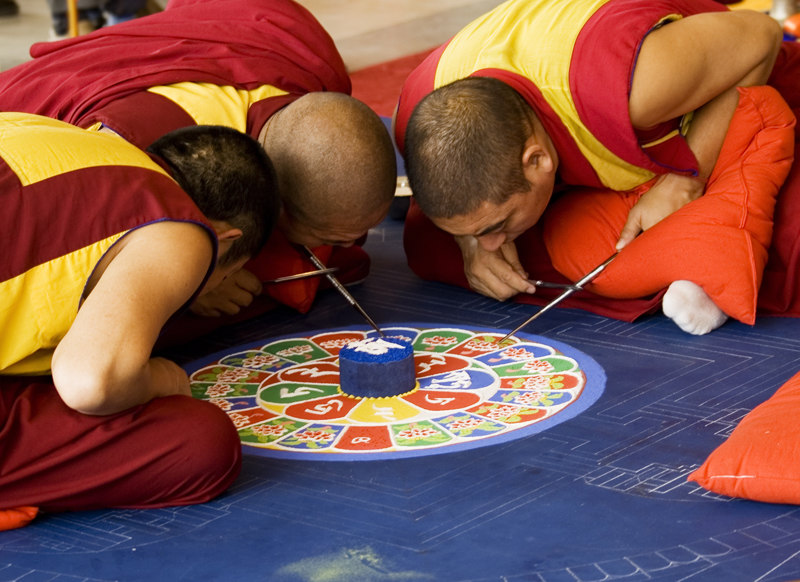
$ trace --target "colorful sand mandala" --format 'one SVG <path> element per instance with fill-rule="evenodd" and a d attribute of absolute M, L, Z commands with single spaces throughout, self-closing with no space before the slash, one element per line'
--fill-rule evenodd
<path fill-rule="evenodd" d="M 597 400 L 605 387 L 605 372 L 592 358 L 568 346 L 539 336 L 519 334 L 500 345 L 496 343 L 505 334 L 487 329 L 467 329 L 406 324 L 382 328 L 386 336 L 401 336 L 413 343 L 418 386 L 407 395 L 383 398 L 356 398 L 340 392 L 337 353 L 346 343 L 374 335 L 373 330 L 344 329 L 287 336 L 217 354 L 188 366 L 194 397 L 210 401 L 226 411 L 238 429 L 245 452 L 272 457 L 317 460 L 370 460 L 451 452 L 496 444 L 534 434 L 578 415 Z"/>

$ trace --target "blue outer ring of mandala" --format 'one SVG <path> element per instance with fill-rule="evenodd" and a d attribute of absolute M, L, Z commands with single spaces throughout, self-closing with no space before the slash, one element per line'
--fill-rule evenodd
<path fill-rule="evenodd" d="M 396 459 L 452 453 L 505 443 L 539 433 L 580 415 L 599 399 L 605 388 L 606 376 L 602 367 L 588 355 L 564 343 L 540 336 L 520 332 L 514 335 L 519 339 L 543 344 L 576 361 L 586 378 L 586 383 L 577 400 L 562 410 L 546 419 L 494 436 L 430 448 L 388 451 L 360 452 L 298 452 L 243 445 L 243 451 L 247 454 L 272 458 L 311 461 L 367 461 Z M 246 344 L 230 347 L 185 365 L 184 368 L 190 376 L 198 370 L 234 353 L 257 348 L 271 342 L 295 338 L 308 338 L 319 334 L 354 331 L 375 333 L 365 326 L 344 326 L 344 327 L 319 330 L 306 330 L 264 339 Z M 463 327 L 459 324 L 394 322 L 381 325 L 385 328 L 417 328 L 422 332 L 429 329 L 462 329 L 469 332 L 505 333 L 499 329 L 477 326 Z"/>

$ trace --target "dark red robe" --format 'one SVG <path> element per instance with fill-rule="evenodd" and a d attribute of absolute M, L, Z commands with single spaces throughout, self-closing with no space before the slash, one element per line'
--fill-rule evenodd
<path fill-rule="evenodd" d="M 37 43 L 31 49 L 32 60 L 0 74 L 0 110 L 36 113 L 83 126 L 90 124 L 94 111 L 132 94 L 154 86 L 183 82 L 204 82 L 246 89 L 271 84 L 297 97 L 312 91 L 351 92 L 350 81 L 341 58 L 331 38 L 309 11 L 291 0 L 217 0 L 210 2 L 195 0 L 173 0 L 163 12 L 99 30 L 88 35 L 51 43 Z M 146 118 L 139 116 L 140 123 L 146 123 Z"/>
<path fill-rule="evenodd" d="M 29 112 L 52 117 L 86 128 L 101 121 L 142 149 L 164 133 L 196 123 L 180 106 L 147 91 L 150 87 L 185 82 L 202 82 L 248 90 L 269 84 L 288 93 L 253 103 L 247 113 L 247 133 L 256 138 L 264 123 L 277 110 L 305 94 L 322 90 L 350 94 L 352 86 L 343 62 L 329 34 L 309 11 L 292 0 L 172 0 L 165 11 L 99 30 L 88 35 L 56 42 L 35 44 L 30 51 L 34 59 L 0 74 L 0 110 Z M 303 255 L 287 245 L 269 242 L 263 253 L 246 267 L 264 281 L 314 268 Z M 339 266 L 346 282 L 364 279 L 369 269 L 369 258 L 360 247 L 317 249 L 319 257 Z M 267 287 L 267 295 L 302 312 L 310 308 L 320 280 L 316 278 Z M 275 306 L 265 301 L 261 310 Z"/>
<path fill-rule="evenodd" d="M 212 404 L 182 395 L 156 399 L 113 415 L 86 415 L 71 409 L 62 401 L 48 372 L 41 368 L 29 376 L 0 376 L 0 529 L 24 525 L 32 512 L 6 514 L 3 510 L 20 506 L 37 506 L 49 511 L 81 510 L 114 507 L 161 507 L 205 502 L 224 491 L 239 474 L 241 447 L 236 429 L 222 410 Z M 3 328 L 5 343 L 31 345 L 12 331 L 26 332 L 47 342 L 64 335 L 72 322 L 54 322 L 43 306 L 59 298 L 60 308 L 77 310 L 81 295 L 55 297 L 49 290 L 65 287 L 80 290 L 80 286 L 65 284 L 65 280 L 84 281 L 92 274 L 93 247 L 131 230 L 164 220 L 190 221 L 206 229 L 216 247 L 216 238 L 206 218 L 183 190 L 154 164 L 141 161 L 147 157 L 117 139 L 72 128 L 74 144 L 87 149 L 86 139 L 97 141 L 98 158 L 88 165 L 77 164 L 70 148 L 63 145 L 50 150 L 40 146 L 65 128 L 42 123 L 36 117 L 11 116 L 2 122 L 5 137 L 11 135 L 0 161 L 0 184 L 5 210 L 0 244 L 5 252 L 0 268 L 0 282 L 12 281 L 49 301 L 13 303 L 14 293 L 2 298 L 22 311 L 29 311 L 30 329 Z M 33 179 L 17 163 L 38 154 L 42 167 L 59 170 Z M 14 137 L 10 126 L 27 136 L 27 142 Z M 108 163 L 125 158 L 127 166 Z M 59 261 L 70 268 L 53 268 Z M 44 275 L 26 278 L 37 270 Z M 210 257 L 209 274 L 215 261 Z"/>
<path fill-rule="evenodd" d="M 635 145 L 636 134 L 627 117 L 627 92 L 638 48 L 649 29 L 661 16 L 723 10 L 723 6 L 709 1 L 661 0 L 647 4 L 636 0 L 611 0 L 581 32 L 574 50 L 568 83 L 582 121 L 595 137 L 624 160 L 657 173 L 676 171 L 690 174 L 693 168 L 686 163 L 686 145 L 682 138 L 669 140 L 669 148 L 650 149 L 646 154 Z M 800 316 L 800 166 L 796 163 L 778 197 L 774 218 L 775 227 L 769 262 L 765 269 L 759 299 L 760 313 Z M 459 250 L 451 236 L 440 231 L 412 204 L 406 222 L 404 244 L 410 267 L 421 277 L 468 287 Z M 516 89 L 536 111 L 559 151 L 562 186 L 600 186 L 597 175 L 541 94 L 531 82 L 512 72 L 496 69 L 484 69 L 471 74 L 498 78 Z M 399 102 L 395 130 L 398 143 L 402 148 L 406 124 L 415 104 L 433 89 L 438 62 L 447 44 L 434 51 L 408 78 Z M 661 295 L 636 299 L 609 299 L 586 292 L 574 295 L 560 305 L 567 307 L 579 307 L 599 314 L 629 321 L 658 308 Z M 800 43 L 785 42 L 769 83 L 778 88 L 797 116 L 800 111 Z M 533 278 L 565 282 L 565 278 L 553 268 L 544 245 L 540 228 L 538 224 L 516 240 L 522 264 Z M 559 293 L 541 287 L 535 295 L 520 294 L 514 301 L 542 305 Z M 604 55 L 602 59 L 593 58 L 597 54 Z"/>

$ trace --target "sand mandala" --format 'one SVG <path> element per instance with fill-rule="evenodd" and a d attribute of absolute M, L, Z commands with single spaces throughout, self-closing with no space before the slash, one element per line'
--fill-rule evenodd
<path fill-rule="evenodd" d="M 520 333 L 500 345 L 496 344 L 506 333 L 492 329 L 451 327 L 428 324 L 397 324 L 382 328 L 386 336 L 402 338 L 412 344 L 417 383 L 403 395 L 378 398 L 355 397 L 344 393 L 339 384 L 338 352 L 349 343 L 376 335 L 372 330 L 349 328 L 293 334 L 227 350 L 187 366 L 194 396 L 212 402 L 228 413 L 236 426 L 246 453 L 273 457 L 315 460 L 370 460 L 447 453 L 496 444 L 532 435 L 578 415 L 599 398 L 606 384 L 603 369 L 587 355 L 567 345 L 544 337 Z"/>

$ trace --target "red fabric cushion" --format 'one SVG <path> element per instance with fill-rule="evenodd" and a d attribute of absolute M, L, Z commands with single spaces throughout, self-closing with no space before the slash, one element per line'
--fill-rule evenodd
<path fill-rule="evenodd" d="M 797 420 L 800 415 L 800 373 L 797 373 L 778 390 L 773 396 L 746 415 L 725 442 L 715 449 L 700 467 L 688 476 L 688 480 L 696 482 L 702 487 L 718 494 L 766 502 L 800 504 L 800 424 Z"/>
<path fill-rule="evenodd" d="M 643 233 L 627 246 L 609 266 L 588 288 L 595 293 L 613 298 L 638 298 L 658 293 L 675 280 L 689 280 L 699 285 L 726 314 L 745 323 L 754 324 L 759 289 L 771 239 L 776 195 L 792 164 L 794 147 L 794 115 L 777 92 L 768 86 L 739 89 L 740 100 L 717 163 L 703 197 L 685 206 Z M 606 190 L 585 190 L 571 193 L 555 201 L 544 215 L 544 239 L 554 267 L 570 280 L 577 280 L 614 252 L 614 246 L 630 209 L 643 192 L 623 193 Z"/>
<path fill-rule="evenodd" d="M 292 245 L 280 230 L 276 229 L 261 252 L 247 263 L 244 268 L 256 275 L 262 282 L 315 269 L 314 265 L 296 247 Z M 277 284 L 268 284 L 264 286 L 264 293 L 280 303 L 305 313 L 310 309 L 321 281 L 321 277 L 312 277 L 305 279 Z M 325 264 L 331 256 L 332 247 L 324 246 L 314 249 L 315 254 Z"/>
<path fill-rule="evenodd" d="M 412 200 L 404 225 L 403 243 L 408 265 L 416 275 L 424 279 L 469 288 L 464 270 L 461 252 L 451 235 L 437 228 L 419 209 L 418 205 Z M 625 321 L 632 321 L 657 307 L 660 300 L 657 296 L 649 298 L 624 300 L 605 298 L 589 292 L 575 293 L 560 303 L 559 307 L 584 309 L 593 313 Z M 570 282 L 555 270 L 550 263 L 542 238 L 540 225 L 537 224 L 515 240 L 521 262 L 531 277 L 554 282 Z M 539 287 L 535 294 L 519 294 L 513 298 L 513 302 L 537 305 L 544 305 L 560 294 L 562 290 Z"/>
<path fill-rule="evenodd" d="M 251 271 L 263 282 L 316 269 L 302 251 L 287 240 L 281 231 L 275 230 L 267 243 L 260 253 L 246 264 L 244 268 Z M 344 284 L 358 283 L 368 275 L 371 261 L 368 254 L 360 247 L 367 238 L 363 236 L 355 245 L 348 247 L 319 246 L 312 251 L 327 267 L 335 267 L 339 270 L 335 274 L 338 280 Z M 264 294 L 274 300 L 304 313 L 309 310 L 319 289 L 330 285 L 324 277 L 319 276 L 282 283 L 264 285 Z"/>

